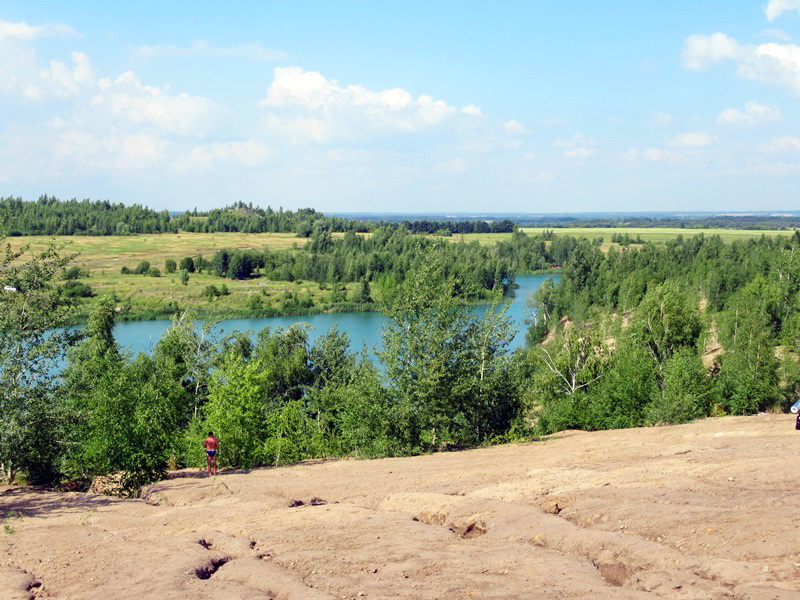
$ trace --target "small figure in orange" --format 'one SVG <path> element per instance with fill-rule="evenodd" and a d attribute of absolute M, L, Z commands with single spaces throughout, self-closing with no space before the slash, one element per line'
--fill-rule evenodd
<path fill-rule="evenodd" d="M 213 467 L 213 474 L 217 475 L 217 453 L 219 445 L 219 441 L 214 436 L 213 432 L 210 430 L 207 437 L 202 444 L 206 451 L 207 457 L 207 466 L 208 476 L 212 476 L 212 465 Z"/>

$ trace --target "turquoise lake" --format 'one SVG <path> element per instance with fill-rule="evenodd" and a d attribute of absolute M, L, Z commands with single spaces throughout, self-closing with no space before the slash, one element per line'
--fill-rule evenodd
<path fill-rule="evenodd" d="M 234 319 L 222 321 L 214 332 L 224 335 L 235 331 L 255 333 L 266 327 L 274 328 L 286 328 L 298 323 L 310 324 L 309 339 L 311 343 L 335 325 L 351 339 L 351 351 L 360 351 L 365 343 L 373 359 L 376 351 L 380 349 L 382 325 L 389 321 L 382 313 L 372 312 L 361 312 L 357 313 L 336 313 L 297 317 L 285 317 Z M 118 322 L 114 328 L 114 335 L 121 348 L 126 348 L 133 353 L 150 352 L 164 332 L 172 322 L 168 320 Z M 526 327 L 524 321 L 527 317 L 525 299 L 549 278 L 558 279 L 558 275 L 521 275 L 516 277 L 517 289 L 513 290 L 508 309 L 506 314 L 512 321 L 517 333 L 510 346 L 510 351 L 524 346 Z M 486 306 L 478 306 L 473 309 L 478 313 L 485 310 Z"/>

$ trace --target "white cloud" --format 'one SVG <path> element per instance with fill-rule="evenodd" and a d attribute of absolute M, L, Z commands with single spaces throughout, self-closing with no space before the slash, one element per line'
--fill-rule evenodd
<path fill-rule="evenodd" d="M 771 21 L 777 18 L 785 12 L 793 10 L 800 10 L 800 0 L 769 0 L 768 4 L 765 10 L 766 18 Z"/>
<path fill-rule="evenodd" d="M 716 123 L 721 125 L 742 126 L 747 126 L 754 125 L 758 123 L 779 122 L 783 119 L 779 109 L 770 107 L 753 102 L 748 102 L 745 106 L 745 110 L 743 111 L 731 108 L 722 111 L 716 120 Z"/>
<path fill-rule="evenodd" d="M 0 42 L 5 40 L 14 39 L 28 41 L 44 37 L 63 35 L 75 35 L 77 32 L 70 26 L 63 24 L 30 25 L 24 22 L 11 22 L 0 19 Z"/>
<path fill-rule="evenodd" d="M 274 153 L 269 147 L 262 143 L 251 140 L 238 142 L 215 143 L 193 146 L 189 152 L 175 161 L 174 167 L 179 173 L 196 172 L 206 172 L 220 165 L 237 167 L 242 166 L 252 168 L 259 167 L 265 164 Z"/>
<path fill-rule="evenodd" d="M 62 99 L 79 94 L 84 89 L 94 84 L 94 72 L 90 61 L 87 55 L 81 52 L 73 52 L 71 57 L 73 63 L 71 67 L 59 61 L 51 61 L 48 67 L 40 71 L 36 81 L 28 84 L 23 93 L 26 98 L 34 100 L 44 100 L 52 96 Z"/>
<path fill-rule="evenodd" d="M 146 59 L 152 59 L 188 56 L 204 56 L 230 58 L 239 58 L 258 61 L 270 61 L 284 59 L 288 56 L 285 52 L 268 49 L 257 43 L 246 44 L 231 46 L 215 46 L 204 40 L 196 40 L 188 46 L 164 45 L 147 45 L 136 48 L 134 52 L 137 56 Z"/>
<path fill-rule="evenodd" d="M 266 95 L 258 104 L 269 110 L 266 121 L 269 128 L 294 137 L 295 141 L 306 139 L 321 143 L 341 138 L 353 139 L 376 134 L 414 132 L 434 128 L 451 121 L 458 115 L 470 120 L 481 113 L 473 104 L 460 110 L 444 102 L 423 94 L 415 98 L 402 88 L 374 91 L 358 85 L 340 86 L 336 80 L 328 79 L 318 72 L 306 71 L 300 67 L 275 68 L 275 75 Z"/>
<path fill-rule="evenodd" d="M 556 180 L 557 176 L 555 172 L 543 170 L 532 172 L 523 172 L 518 175 L 518 178 L 524 182 L 537 184 L 544 183 L 550 183 Z"/>
<path fill-rule="evenodd" d="M 740 53 L 740 47 L 737 41 L 722 33 L 717 32 L 711 35 L 691 35 L 685 41 L 683 56 L 684 66 L 691 70 L 702 70 L 713 64 L 724 60 L 736 58 Z"/>
<path fill-rule="evenodd" d="M 503 126 L 507 134 L 514 135 L 520 135 L 525 133 L 526 129 L 524 125 L 515 119 L 510 120 L 505 122 Z"/>
<path fill-rule="evenodd" d="M 440 173 L 451 174 L 458 174 L 463 173 L 466 169 L 466 161 L 461 158 L 456 158 L 451 160 L 441 161 L 436 165 L 435 170 Z"/>
<path fill-rule="evenodd" d="M 764 29 L 759 32 L 759 36 L 773 38 L 782 41 L 787 42 L 792 40 L 791 36 L 782 29 Z"/>
<path fill-rule="evenodd" d="M 759 150 L 764 153 L 771 154 L 783 154 L 788 152 L 791 153 L 800 151 L 800 138 L 788 135 L 776 137 L 766 143 L 759 146 Z"/>
<path fill-rule="evenodd" d="M 666 127 L 672 123 L 673 119 L 672 115 L 664 112 L 658 111 L 654 111 L 649 122 L 657 127 L 662 128 Z"/>
<path fill-rule="evenodd" d="M 581 146 L 591 146 L 595 144 L 594 139 L 586 136 L 583 133 L 579 132 L 574 134 L 571 138 L 554 140 L 554 147 L 559 148 L 575 148 Z"/>
<path fill-rule="evenodd" d="M 73 129 L 59 133 L 56 137 L 52 156 L 54 169 L 67 172 L 74 170 L 89 172 L 100 170 L 129 171 L 143 170 L 162 161 L 166 155 L 170 143 L 155 136 L 139 133 L 127 135 L 108 136 L 96 135 L 86 131 Z"/>
<path fill-rule="evenodd" d="M 699 131 L 697 132 L 690 132 L 677 134 L 676 136 L 667 142 L 667 145 L 678 148 L 700 148 L 708 146 L 714 143 L 715 138 L 711 133 L 703 131 Z"/>
<path fill-rule="evenodd" d="M 583 133 L 579 132 L 574 134 L 571 138 L 561 139 L 556 139 L 553 145 L 556 148 L 563 148 L 562 156 L 566 159 L 571 160 L 582 160 L 597 156 L 597 150 L 593 147 L 595 144 L 595 140 L 586 136 Z"/>
<path fill-rule="evenodd" d="M 128 71 L 113 80 L 109 78 L 100 79 L 97 83 L 98 93 L 92 97 L 89 105 L 93 111 L 104 111 L 114 119 L 123 118 L 132 124 L 154 126 L 164 132 L 181 135 L 201 135 L 207 132 L 219 111 L 219 107 L 212 100 L 187 94 L 171 95 L 168 89 L 144 85 L 133 72 Z"/>
<path fill-rule="evenodd" d="M 593 157 L 597 156 L 597 150 L 594 148 L 569 148 L 564 150 L 563 157 L 570 160 L 582 160 Z"/>
<path fill-rule="evenodd" d="M 734 39 L 722 33 L 716 33 L 711 35 L 693 35 L 686 39 L 683 53 L 684 65 L 689 70 L 702 70 L 725 60 L 733 60 L 737 65 L 737 73 L 741 77 L 790 88 L 796 93 L 800 94 L 800 46 L 791 44 L 768 43 L 757 45 L 741 45 Z"/>
<path fill-rule="evenodd" d="M 646 160 L 654 162 L 658 162 L 673 159 L 673 153 L 669 151 L 655 148 L 650 148 L 642 151 L 642 157 Z"/>

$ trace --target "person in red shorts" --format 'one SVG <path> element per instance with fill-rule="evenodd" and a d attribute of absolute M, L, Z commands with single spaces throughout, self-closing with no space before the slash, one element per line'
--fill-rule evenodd
<path fill-rule="evenodd" d="M 209 431 L 208 435 L 202 444 L 207 454 L 207 466 L 208 476 L 212 476 L 212 466 L 213 468 L 213 474 L 217 475 L 217 453 L 219 445 L 219 441 L 214 436 L 213 432 Z"/>

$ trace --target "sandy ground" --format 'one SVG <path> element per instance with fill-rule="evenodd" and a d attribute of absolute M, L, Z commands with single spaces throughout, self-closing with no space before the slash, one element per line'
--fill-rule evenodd
<path fill-rule="evenodd" d="M 194 472 L 178 472 L 170 479 L 148 487 L 142 500 L 121 500 L 96 495 L 7 488 L 0 494 L 0 512 L 11 532 L 0 530 L 0 598 L 184 598 L 215 599 L 296 598 L 726 598 L 749 599 L 800 598 L 800 531 L 796 511 L 800 505 L 800 470 L 796 464 L 800 443 L 792 415 L 760 415 L 756 417 L 712 419 L 684 426 L 590 433 L 569 431 L 546 441 L 403 459 L 330 461 L 201 478 Z"/>

